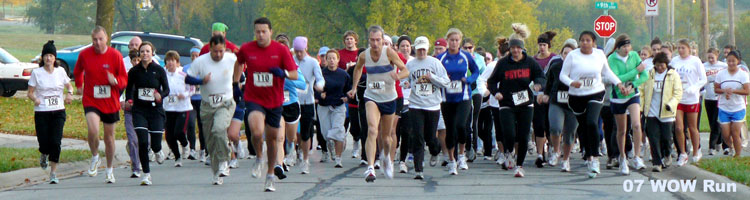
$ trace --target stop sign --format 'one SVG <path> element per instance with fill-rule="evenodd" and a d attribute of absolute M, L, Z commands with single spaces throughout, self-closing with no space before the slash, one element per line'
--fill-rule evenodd
<path fill-rule="evenodd" d="M 607 38 L 613 36 L 616 31 L 617 25 L 617 24 L 616 20 L 612 17 L 608 15 L 603 15 L 598 17 L 595 21 L 594 27 L 594 31 L 601 37 L 603 38 Z"/>

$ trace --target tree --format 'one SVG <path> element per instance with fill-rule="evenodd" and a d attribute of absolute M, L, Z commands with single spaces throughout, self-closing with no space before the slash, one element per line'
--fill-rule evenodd
<path fill-rule="evenodd" d="M 113 33 L 114 13 L 114 0 L 97 0 L 96 19 L 96 25 L 104 27 L 107 31 L 107 33 Z"/>
<path fill-rule="evenodd" d="M 36 0 L 29 4 L 26 13 L 26 21 L 32 22 L 43 31 L 48 34 L 58 33 L 59 32 L 71 34 L 86 34 L 94 24 L 94 20 L 90 17 L 95 15 L 94 11 L 95 11 L 96 2 L 93 0 Z"/>

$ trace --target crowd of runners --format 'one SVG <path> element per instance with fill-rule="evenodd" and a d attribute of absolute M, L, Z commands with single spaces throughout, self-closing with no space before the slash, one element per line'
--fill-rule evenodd
<path fill-rule="evenodd" d="M 249 169 L 253 178 L 265 177 L 264 191 L 276 191 L 275 183 L 293 173 L 310 174 L 310 153 L 321 153 L 321 162 L 333 161 L 333 168 L 343 168 L 347 143 L 352 143 L 351 157 L 367 168 L 362 178 L 373 183 L 379 175 L 392 180 L 394 173 L 414 173 L 414 179 L 425 179 L 424 165 L 445 167 L 448 174 L 457 175 L 475 162 L 496 162 L 499 170 L 512 170 L 514 177 L 525 177 L 526 155 L 536 155 L 534 167 L 559 167 L 563 173 L 571 171 L 570 160 L 576 152 L 585 160 L 587 177 L 593 178 L 602 172 L 600 158 L 606 156 L 605 168 L 626 176 L 633 170 L 646 170 L 648 160 L 654 172 L 700 160 L 705 148 L 701 146 L 698 125 L 702 106 L 708 117 L 711 130 L 708 154 L 740 155 L 743 140 L 741 134 L 745 121 L 746 97 L 750 91 L 750 79 L 741 54 L 732 46 L 726 46 L 723 52 L 713 48 L 706 51 L 707 62 L 701 61 L 694 43 L 685 39 L 672 43 L 655 39 L 636 52 L 628 35 L 620 35 L 601 48 L 596 45 L 598 37 L 592 31 L 583 31 L 575 38 L 569 38 L 557 49 L 551 49 L 556 32 L 544 32 L 536 38 L 538 52 L 528 52 L 526 44 L 531 34 L 523 23 L 512 24 L 513 34 L 495 38 L 493 48 L 484 49 L 453 27 L 441 38 L 390 36 L 379 26 L 369 26 L 365 45 L 355 31 L 347 31 L 342 35 L 343 49 L 320 47 L 316 55 L 309 55 L 308 37 L 274 34 L 271 20 L 259 17 L 252 24 L 256 40 L 238 46 L 226 39 L 227 25 L 215 22 L 207 45 L 190 50 L 192 63 L 182 66 L 177 51 L 166 52 L 164 66 L 159 65 L 154 53 L 161 47 L 135 37 L 129 42 L 129 56 L 123 58 L 117 50 L 106 46 L 110 36 L 103 27 L 97 27 L 91 32 L 92 46 L 82 51 L 74 69 L 75 91 L 64 69 L 56 66 L 56 49 L 52 40 L 43 46 L 41 67 L 33 70 L 29 85 L 28 98 L 34 102 L 35 118 L 42 168 L 50 167 L 50 183 L 59 183 L 55 171 L 60 155 L 62 132 L 66 119 L 65 104 L 71 103 L 73 91 L 82 95 L 92 159 L 87 175 L 97 176 L 102 159 L 98 153 L 100 132 L 103 132 L 106 157 L 105 182 L 116 183 L 113 168 L 115 127 L 123 111 L 133 178 L 140 178 L 141 185 L 152 185 L 150 164 L 173 159 L 175 167 L 181 167 L 184 160 L 197 160 L 211 166 L 211 183 L 221 185 L 232 168 L 239 168 L 239 159 L 254 159 Z M 245 148 L 240 139 L 242 125 L 248 141 Z M 162 149 L 162 135 L 170 149 Z M 430 156 L 426 162 L 425 147 Z M 200 145 L 196 150 L 196 137 Z"/>

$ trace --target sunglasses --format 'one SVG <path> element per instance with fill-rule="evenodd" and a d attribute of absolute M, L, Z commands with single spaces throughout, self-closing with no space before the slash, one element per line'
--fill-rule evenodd
<path fill-rule="evenodd" d="M 467 46 L 462 48 L 465 49 L 470 50 L 474 48 L 473 46 Z"/>

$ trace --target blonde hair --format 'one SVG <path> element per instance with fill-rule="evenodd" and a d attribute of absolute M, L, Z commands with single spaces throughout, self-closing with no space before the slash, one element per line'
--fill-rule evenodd
<path fill-rule="evenodd" d="M 530 35 L 530 32 L 528 28 L 525 24 L 521 23 L 513 23 L 512 26 L 511 26 L 514 32 L 515 33 L 511 34 L 509 38 L 512 39 L 518 39 L 523 41 L 524 40 Z"/>
<path fill-rule="evenodd" d="M 450 37 L 450 36 L 454 34 L 458 34 L 461 37 L 463 37 L 463 34 L 459 29 L 455 28 L 450 28 L 446 34 L 445 37 L 446 39 Z"/>

